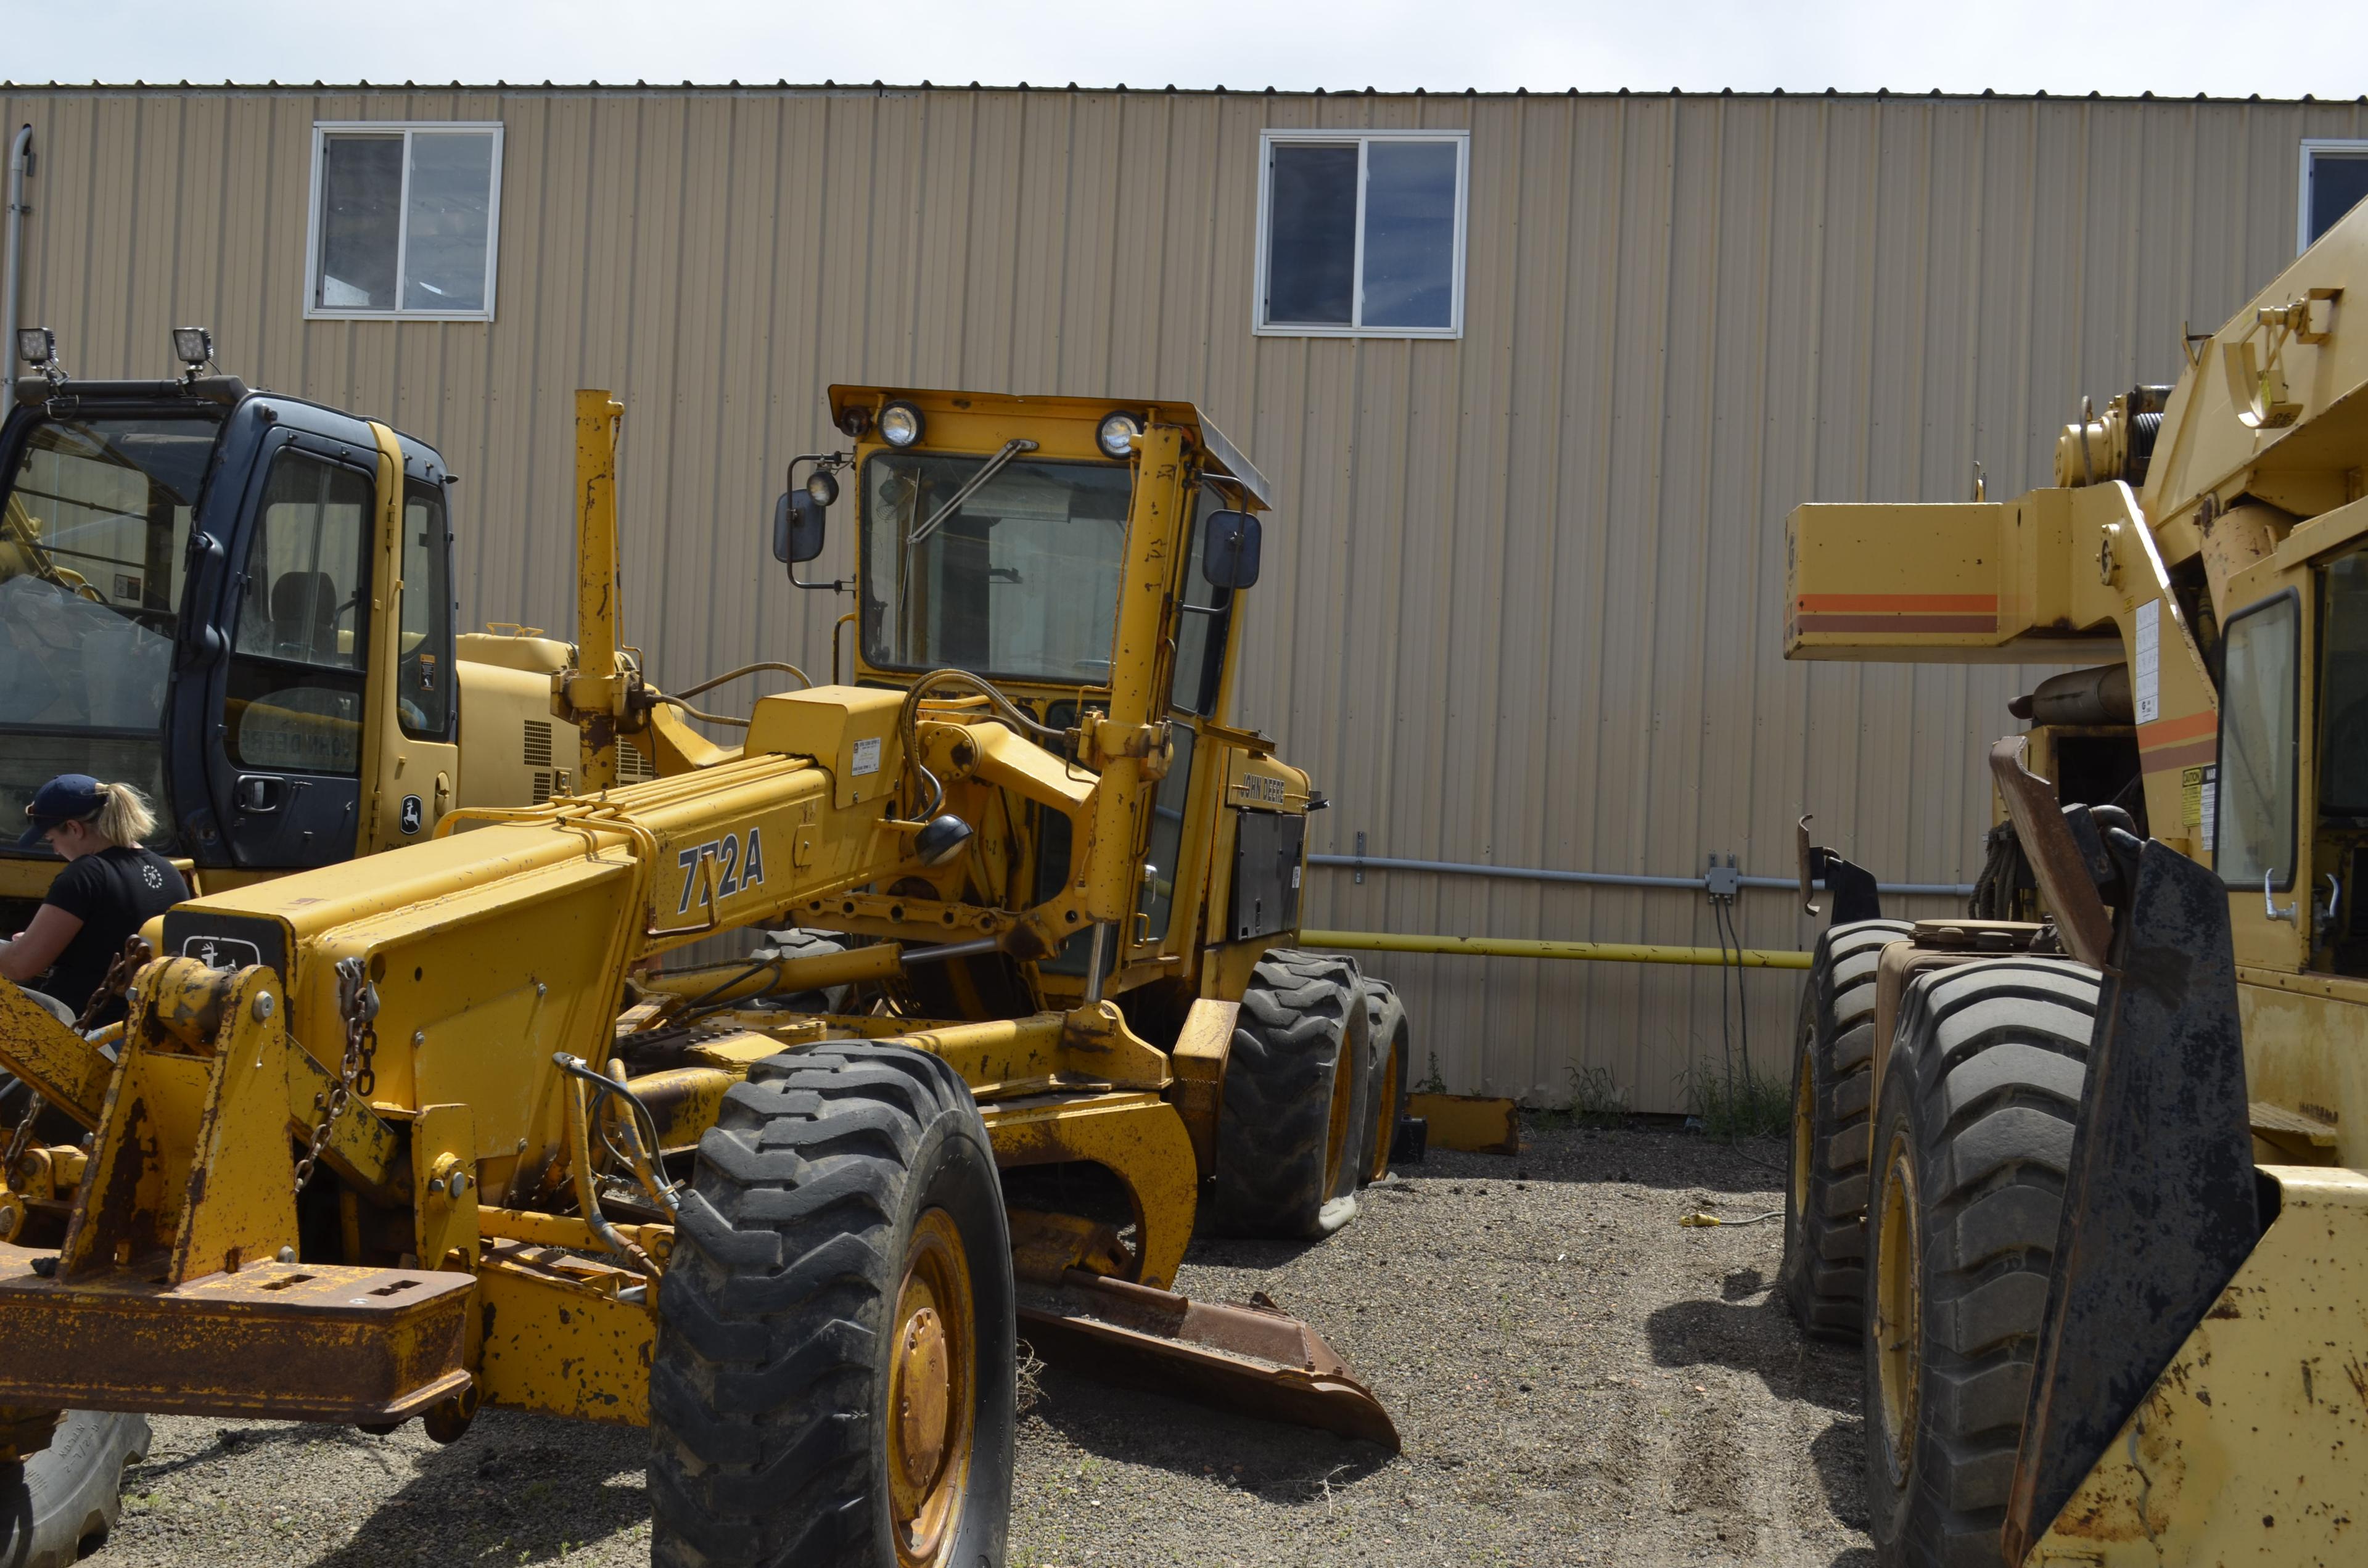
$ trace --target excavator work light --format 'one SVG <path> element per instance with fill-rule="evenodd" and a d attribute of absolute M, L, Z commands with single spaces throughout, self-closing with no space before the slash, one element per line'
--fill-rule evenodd
<path fill-rule="evenodd" d="M 17 331 L 15 349 L 17 357 L 24 364 L 39 367 L 53 362 L 55 356 L 55 337 L 51 328 L 36 326 L 20 328 Z"/>
<path fill-rule="evenodd" d="M 213 349 L 210 331 L 201 327 L 176 327 L 170 330 L 175 358 L 193 371 L 199 369 L 213 358 Z"/>
<path fill-rule="evenodd" d="M 839 494 L 839 486 L 834 475 L 828 470 L 817 468 L 805 482 L 804 488 L 809 497 L 817 505 L 825 508 L 835 504 Z"/>
<path fill-rule="evenodd" d="M 1129 412 L 1120 411 L 1107 415 L 1100 422 L 1097 433 L 1098 446 L 1109 456 L 1114 459 L 1124 459 L 1129 455 L 1132 442 L 1143 435 L 1144 425 L 1140 417 Z"/>
<path fill-rule="evenodd" d="M 915 446 L 921 439 L 924 427 L 922 415 L 918 408 L 909 403 L 899 401 L 887 403 L 879 414 L 879 428 L 882 436 L 893 448 L 906 449 Z"/>

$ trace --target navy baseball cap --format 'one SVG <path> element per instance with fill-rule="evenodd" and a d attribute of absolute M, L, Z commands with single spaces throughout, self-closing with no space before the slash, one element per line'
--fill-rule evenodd
<path fill-rule="evenodd" d="M 108 798 L 101 781 L 84 774 L 60 774 L 40 787 L 25 811 L 32 824 L 17 842 L 18 849 L 42 848 L 46 832 L 63 823 L 90 818 L 102 809 Z"/>

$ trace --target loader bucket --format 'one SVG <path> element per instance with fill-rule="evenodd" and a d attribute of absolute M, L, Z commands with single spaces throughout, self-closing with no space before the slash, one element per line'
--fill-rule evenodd
<path fill-rule="evenodd" d="M 1247 1414 L 1372 1441 L 1396 1452 L 1400 1439 L 1387 1411 L 1312 1327 L 1268 1305 L 1214 1305 L 1071 1267 L 1055 1285 L 1020 1281 L 1017 1304 L 1024 1333 L 1033 1346 L 1097 1377 L 1169 1392 Z"/>
<path fill-rule="evenodd" d="M 2261 1233 L 2226 888 L 2217 874 L 2150 840 L 2135 856 L 2116 853 L 2133 891 L 2119 916 L 2090 1046 L 2083 1102 L 2072 1149 L 2055 1259 L 2002 1540 L 2008 1562 L 2022 1562 L 2255 1246 Z"/>

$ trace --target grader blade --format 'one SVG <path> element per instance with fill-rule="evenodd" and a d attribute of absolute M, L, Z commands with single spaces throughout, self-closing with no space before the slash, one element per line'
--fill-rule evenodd
<path fill-rule="evenodd" d="M 1077 1368 L 1098 1377 L 1181 1395 L 1220 1407 L 1374 1442 L 1397 1452 L 1401 1439 L 1387 1412 L 1326 1342 L 1307 1324 L 1269 1305 L 1212 1304 L 1072 1268 L 1054 1286 L 1022 1282 L 1019 1288 L 1019 1317 L 1032 1346 L 1052 1354 L 1070 1356 Z"/>

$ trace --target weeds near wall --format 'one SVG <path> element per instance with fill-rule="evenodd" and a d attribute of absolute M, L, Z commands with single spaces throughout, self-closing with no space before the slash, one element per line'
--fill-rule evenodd
<path fill-rule="evenodd" d="M 1554 1128 L 1614 1129 L 1622 1124 L 1629 1111 L 1627 1092 L 1619 1086 L 1607 1067 L 1597 1065 L 1583 1068 L 1572 1063 L 1565 1068 L 1567 1097 L 1564 1104 L 1547 1107 L 1536 1116 L 1539 1125 Z"/>
<path fill-rule="evenodd" d="M 1726 1139 L 1782 1136 L 1789 1131 L 1792 1110 L 1790 1083 L 1784 1074 L 1760 1071 L 1746 1057 L 1730 1066 L 1701 1057 L 1679 1074 L 1688 1112 L 1708 1135 Z"/>

